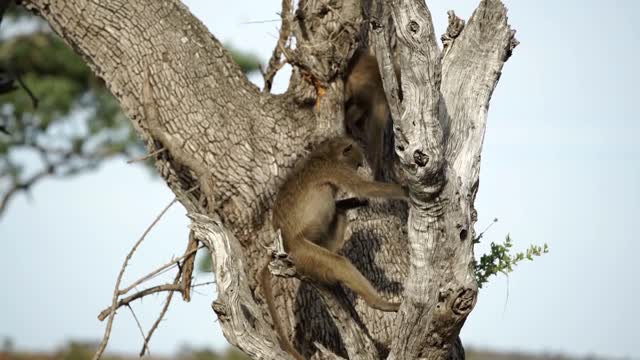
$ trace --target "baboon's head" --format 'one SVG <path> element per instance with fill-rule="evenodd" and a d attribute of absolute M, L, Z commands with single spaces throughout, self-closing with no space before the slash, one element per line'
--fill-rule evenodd
<path fill-rule="evenodd" d="M 361 147 L 351 138 L 344 136 L 338 136 L 340 137 L 331 138 L 324 141 L 318 145 L 315 152 L 318 156 L 325 157 L 331 160 L 339 162 L 343 162 L 347 164 L 351 167 L 356 168 L 363 165 L 364 161 L 364 153 Z"/>

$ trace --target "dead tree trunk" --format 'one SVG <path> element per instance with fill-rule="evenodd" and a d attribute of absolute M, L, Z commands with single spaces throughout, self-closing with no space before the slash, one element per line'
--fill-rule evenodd
<path fill-rule="evenodd" d="M 352 215 L 346 248 L 342 250 L 386 297 L 404 301 L 399 313 L 393 314 L 372 310 L 350 292 L 337 298 L 296 279 L 279 279 L 275 292 L 286 329 L 290 329 L 297 348 L 308 357 L 363 359 L 459 359 L 465 357 L 457 336 L 476 300 L 477 288 L 473 270 L 474 201 L 478 186 L 480 158 L 489 101 L 504 64 L 516 43 L 506 17 L 506 10 L 500 0 L 482 0 L 466 26 L 452 12 L 442 51 L 437 45 L 429 11 L 421 0 L 372 1 L 346 0 L 342 1 L 300 0 L 295 12 L 286 12 L 284 18 L 297 44 L 280 50 L 294 68 L 288 92 L 279 96 L 263 93 L 247 80 L 221 45 L 178 0 L 22 0 L 23 5 L 42 16 L 84 58 L 117 98 L 151 152 L 166 148 L 157 154 L 157 169 L 188 211 L 194 234 L 211 249 L 219 296 L 212 304 L 227 340 L 258 360 L 289 358 L 279 348 L 260 292 L 256 290 L 256 273 L 266 260 L 275 235 L 270 222 L 270 209 L 276 190 L 295 163 L 308 152 L 309 145 L 322 138 L 342 132 L 342 78 L 348 59 L 360 43 L 368 40 L 380 62 L 394 121 L 393 136 L 388 137 L 386 177 L 409 184 L 412 199 L 409 206 L 379 202 Z M 148 73 L 156 118 L 143 117 L 143 89 Z M 391 64 L 393 50 L 400 58 L 402 82 L 399 89 Z"/>

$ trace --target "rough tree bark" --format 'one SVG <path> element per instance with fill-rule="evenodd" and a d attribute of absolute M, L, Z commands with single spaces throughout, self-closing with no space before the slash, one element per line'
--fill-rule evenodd
<path fill-rule="evenodd" d="M 195 236 L 211 249 L 219 296 L 212 305 L 227 340 L 259 360 L 289 358 L 279 348 L 261 295 L 256 289 L 256 272 L 265 262 L 274 239 L 269 212 L 277 187 L 295 164 L 317 140 L 342 132 L 342 73 L 358 43 L 368 41 L 379 59 L 394 120 L 393 135 L 389 137 L 387 153 L 396 163 L 385 170 L 387 178 L 405 182 L 411 188 L 411 205 L 382 201 L 352 213 L 346 248 L 342 250 L 387 298 L 404 301 L 397 315 L 370 309 L 351 293 L 334 296 L 295 279 L 278 279 L 275 294 L 285 323 L 301 353 L 313 358 L 391 359 L 459 359 L 465 357 L 457 336 L 477 297 L 477 286 L 473 275 L 474 201 L 478 188 L 480 158 L 489 101 L 503 65 L 517 43 L 507 22 L 505 6 L 498 0 L 482 0 L 466 26 L 451 11 L 443 51 L 438 47 L 428 9 L 422 0 L 371 1 L 349 0 L 340 1 L 300 0 L 295 13 L 285 14 L 297 46 L 282 51 L 294 68 L 288 92 L 279 96 L 263 93 L 249 83 L 218 41 L 178 0 L 22 0 L 22 4 L 44 18 L 86 61 L 119 100 L 150 152 L 165 147 L 157 156 L 157 169 L 188 210 Z M 143 115 L 143 89 L 148 72 L 156 118 L 147 120 Z M 401 66 L 401 90 L 391 67 L 392 52 L 396 50 Z"/>

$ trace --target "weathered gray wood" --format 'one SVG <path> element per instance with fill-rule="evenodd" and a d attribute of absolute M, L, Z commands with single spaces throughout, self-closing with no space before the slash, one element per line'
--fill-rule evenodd
<path fill-rule="evenodd" d="M 446 51 L 443 57 L 436 43 L 430 14 L 423 1 L 401 0 L 392 2 L 391 9 L 398 40 L 397 48 L 402 76 L 401 87 L 403 102 L 390 102 L 400 117 L 394 118 L 395 148 L 407 177 L 412 197 L 408 223 L 410 250 L 410 266 L 404 289 L 404 302 L 396 322 L 396 338 L 391 349 L 390 359 L 439 359 L 464 357 L 464 353 L 456 340 L 460 329 L 475 303 L 478 291 L 473 271 L 473 228 L 476 218 L 473 204 L 478 186 L 480 155 L 486 122 L 486 112 L 489 100 L 507 56 L 516 44 L 506 20 L 506 9 L 499 0 L 483 0 L 466 26 L 453 12 L 449 13 L 449 28 L 444 36 Z M 396 86 L 389 66 L 391 57 L 387 41 L 389 28 L 374 31 L 374 39 L 385 81 L 385 89 L 392 99 Z"/>
<path fill-rule="evenodd" d="M 270 325 L 263 319 L 260 307 L 256 302 L 249 288 L 242 257 L 233 255 L 243 253 L 239 242 L 224 226 L 219 219 L 212 218 L 199 214 L 188 214 L 192 221 L 191 228 L 198 239 L 203 242 L 210 251 L 213 267 L 215 273 L 218 297 L 212 304 L 212 308 L 220 321 L 222 330 L 225 336 L 231 343 L 236 344 L 246 353 L 256 359 L 287 359 L 291 357 L 279 347 L 277 339 L 271 331 Z"/>

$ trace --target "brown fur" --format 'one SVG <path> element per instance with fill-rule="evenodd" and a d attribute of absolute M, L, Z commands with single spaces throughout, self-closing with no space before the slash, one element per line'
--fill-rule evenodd
<path fill-rule="evenodd" d="M 280 189 L 273 208 L 273 227 L 281 230 L 285 251 L 292 257 L 297 273 L 309 279 L 327 285 L 342 283 L 364 299 L 369 306 L 384 311 L 397 311 L 401 304 L 384 300 L 370 283 L 351 263 L 348 259 L 335 253 L 343 246 L 346 226 L 346 209 L 351 207 L 336 207 L 336 195 L 339 190 L 345 190 L 362 198 L 376 198 L 407 199 L 407 191 L 399 185 L 370 181 L 362 178 L 355 170 L 364 162 L 364 154 L 355 141 L 347 137 L 337 137 L 326 141 L 318 146 L 310 155 L 305 163 L 293 172 Z M 297 359 L 304 359 L 285 337 L 274 303 L 270 281 L 271 275 L 266 265 L 261 272 L 260 283 L 266 298 L 268 307 L 282 346 Z"/>
<path fill-rule="evenodd" d="M 360 49 L 354 55 L 350 63 L 345 83 L 345 126 L 348 133 L 358 139 L 362 140 L 365 144 L 370 165 L 375 178 L 379 179 L 381 175 L 381 163 L 383 152 L 384 133 L 389 117 L 389 109 L 378 65 L 376 58 L 364 49 Z M 400 76 L 398 67 L 393 65 L 398 81 Z"/>

